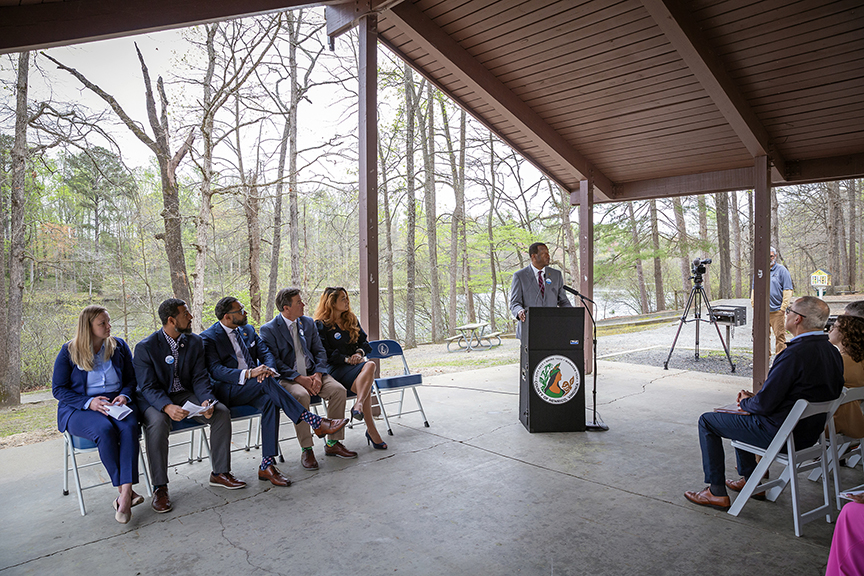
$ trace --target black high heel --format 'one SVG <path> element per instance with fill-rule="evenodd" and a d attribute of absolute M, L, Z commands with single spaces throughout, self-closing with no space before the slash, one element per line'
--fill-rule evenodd
<path fill-rule="evenodd" d="M 386 450 L 387 446 L 386 442 L 376 443 L 372 440 L 367 430 L 365 434 L 367 441 L 367 447 L 370 443 L 374 449 L 379 450 Z"/>
<path fill-rule="evenodd" d="M 351 417 L 352 421 L 354 420 L 363 421 L 364 419 L 364 415 L 362 411 L 352 408 L 351 411 Z"/>

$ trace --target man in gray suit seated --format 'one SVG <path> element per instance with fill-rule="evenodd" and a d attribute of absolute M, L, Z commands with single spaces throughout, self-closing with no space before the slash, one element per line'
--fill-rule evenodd
<path fill-rule="evenodd" d="M 550 259 L 548 247 L 543 243 L 538 242 L 532 244 L 529 248 L 530 265 L 513 274 L 510 295 L 510 308 L 512 313 L 517 320 L 516 331 L 517 338 L 521 339 L 522 325 L 526 320 L 528 308 L 533 306 L 538 307 L 572 307 L 563 289 L 563 276 L 561 272 L 548 266 Z"/>

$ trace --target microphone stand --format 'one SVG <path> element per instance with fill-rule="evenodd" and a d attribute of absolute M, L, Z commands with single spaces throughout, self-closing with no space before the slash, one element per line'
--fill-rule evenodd
<path fill-rule="evenodd" d="M 583 306 L 587 311 L 592 324 L 593 339 L 592 342 L 593 366 L 593 389 L 592 393 L 593 413 L 593 418 L 592 422 L 586 424 L 586 431 L 606 431 L 610 428 L 604 423 L 597 421 L 597 374 L 598 370 L 597 361 L 597 325 L 592 313 L 592 307 L 586 306 L 586 301 L 593 305 L 595 304 L 593 300 L 583 295 L 576 290 L 565 285 L 564 290 L 580 298 Z"/>

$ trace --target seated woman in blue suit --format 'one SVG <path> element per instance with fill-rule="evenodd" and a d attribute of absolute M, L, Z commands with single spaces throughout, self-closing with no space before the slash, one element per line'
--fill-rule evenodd
<path fill-rule="evenodd" d="M 55 363 L 52 382 L 52 393 L 58 401 L 58 427 L 61 432 L 67 431 L 73 435 L 89 439 L 96 442 L 100 458 L 114 484 L 119 490 L 119 497 L 113 501 L 116 521 L 126 524 L 131 518 L 131 506 L 143 503 L 143 497 L 134 493 L 131 486 L 138 481 L 139 428 L 132 400 L 136 384 L 132 354 L 128 346 L 122 339 L 111 336 L 110 318 L 106 309 L 97 305 L 89 305 L 81 312 L 76 333 L 72 340 L 63 345 Z M 107 407 L 112 405 L 126 405 L 134 411 L 120 421 L 107 414 Z"/>
<path fill-rule="evenodd" d="M 347 291 L 341 287 L 328 287 L 321 296 L 314 315 L 322 344 L 326 351 L 331 375 L 347 389 L 356 394 L 356 401 L 351 410 L 352 419 L 365 420 L 367 429 L 366 433 L 367 443 L 371 443 L 375 449 L 383 450 L 387 449 L 387 445 L 381 438 L 371 414 L 371 393 L 375 371 L 375 362 L 364 360 L 365 355 L 372 350 L 357 317 L 351 310 Z"/>

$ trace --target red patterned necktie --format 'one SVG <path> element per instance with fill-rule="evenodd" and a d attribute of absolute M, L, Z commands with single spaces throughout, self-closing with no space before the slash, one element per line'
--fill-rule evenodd
<path fill-rule="evenodd" d="M 538 282 L 540 290 L 541 296 L 542 297 L 546 296 L 545 295 L 545 288 L 542 275 L 542 271 L 538 271 Z"/>

